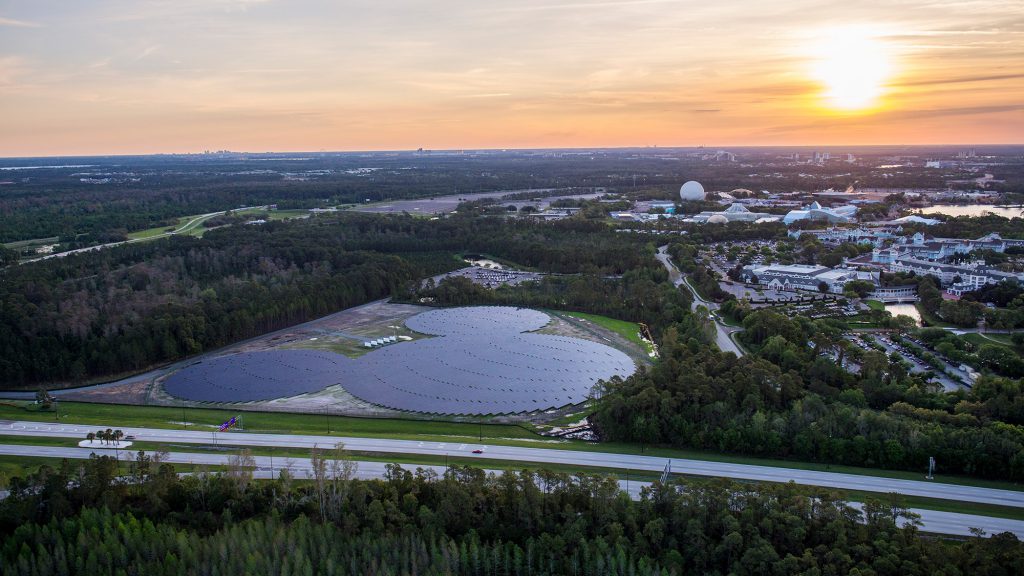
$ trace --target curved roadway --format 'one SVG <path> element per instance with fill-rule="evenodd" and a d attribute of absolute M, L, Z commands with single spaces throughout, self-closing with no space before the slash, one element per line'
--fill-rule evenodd
<path fill-rule="evenodd" d="M 724 325 L 717 316 L 718 304 L 704 300 L 690 284 L 688 280 L 674 264 L 667 252 L 668 245 L 658 247 L 656 257 L 669 272 L 670 278 L 676 287 L 684 286 L 691 294 L 693 299 L 691 310 L 695 312 L 700 305 L 708 310 L 710 319 L 714 322 L 716 333 L 716 343 L 721 351 L 734 353 L 741 358 L 745 353 L 730 336 L 741 329 Z"/>

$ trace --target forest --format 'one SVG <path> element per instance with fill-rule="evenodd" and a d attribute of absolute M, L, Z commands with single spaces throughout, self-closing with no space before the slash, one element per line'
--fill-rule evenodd
<path fill-rule="evenodd" d="M 1024 480 L 1024 389 L 1020 380 L 992 375 L 983 376 L 971 389 L 947 393 L 909 373 L 900 358 L 854 348 L 842 335 L 843 326 L 833 320 L 813 320 L 803 317 L 790 318 L 766 308 L 740 315 L 745 329 L 739 337 L 754 353 L 740 358 L 720 352 L 670 326 L 660 340 L 661 360 L 653 367 L 624 380 L 608 382 L 594 420 L 606 439 L 876 468 L 925 470 L 929 457 L 935 457 L 940 472 L 1016 481 Z M 857 354 L 858 368 L 854 374 L 840 368 L 844 356 Z"/>
<path fill-rule="evenodd" d="M 544 272 L 600 276 L 617 290 L 656 290 L 661 266 L 646 254 L 640 239 L 615 233 L 604 224 L 579 221 L 544 223 L 464 216 L 435 221 L 408 216 L 342 213 L 303 220 L 218 228 L 199 238 L 180 236 L 12 266 L 0 272 L 0 385 L 11 387 L 76 384 L 136 372 L 384 297 L 409 295 L 423 278 L 464 266 L 457 253 L 484 253 Z M 591 293 L 585 306 L 619 309 L 621 302 L 599 303 L 601 295 Z M 634 297 L 633 309 L 642 308 L 642 301 Z"/>
<path fill-rule="evenodd" d="M 866 502 L 862 511 L 847 502 L 842 493 L 777 484 L 735 484 L 724 481 L 685 480 L 646 489 L 637 502 L 630 499 L 610 477 L 525 471 L 493 475 L 474 468 L 451 467 L 442 474 L 390 465 L 383 480 L 354 480 L 352 466 L 330 466 L 328 457 L 311 480 L 297 481 L 285 468 L 276 480 L 253 482 L 251 470 L 236 466 L 221 474 L 174 475 L 172 467 L 140 451 L 121 480 L 114 459 L 103 456 L 47 468 L 13 483 L 10 496 L 0 503 L 0 573 L 39 576 L 74 573 L 153 576 L 187 574 L 339 574 L 592 575 L 763 574 L 909 575 L 1016 574 L 1024 573 L 1024 545 L 1011 533 L 951 540 L 922 536 L 915 525 L 915 517 L 896 496 Z"/>
<path fill-rule="evenodd" d="M 710 190 L 752 189 L 778 192 L 844 189 L 849 185 L 888 188 L 944 188 L 944 175 L 921 169 L 889 173 L 872 165 L 889 154 L 906 152 L 880 147 L 851 149 L 864 163 L 833 165 L 796 164 L 789 159 L 794 149 L 745 149 L 742 155 L 768 172 L 752 174 L 746 164 L 705 160 L 698 149 L 622 149 L 559 151 L 499 151 L 358 153 L 162 155 L 61 159 L 0 159 L 0 243 L 56 237 L 65 243 L 89 244 L 115 240 L 130 232 L 174 224 L 178 217 L 274 203 L 280 208 L 309 208 L 439 195 L 508 190 L 599 187 L 624 194 L 640 192 L 651 198 L 675 198 L 680 183 L 698 179 Z M 988 152 L 1002 158 L 1006 182 L 999 187 L 1009 192 L 1024 190 L 1016 151 L 992 147 Z M 971 228 L 954 228 L 969 236 Z"/>

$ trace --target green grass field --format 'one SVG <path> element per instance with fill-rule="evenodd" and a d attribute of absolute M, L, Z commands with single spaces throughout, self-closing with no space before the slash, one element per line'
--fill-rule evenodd
<path fill-rule="evenodd" d="M 55 244 L 59 242 L 59 237 L 52 237 L 46 238 L 33 239 L 11 242 L 3 244 L 4 247 L 12 249 L 18 250 L 32 246 L 38 246 L 50 244 Z"/>
<path fill-rule="evenodd" d="M 864 300 L 864 302 L 869 308 L 873 310 L 884 311 L 885 307 L 884 303 L 876 300 Z"/>
<path fill-rule="evenodd" d="M 246 431 L 276 433 L 327 434 L 328 425 L 332 436 L 383 437 L 425 440 L 434 438 L 444 441 L 452 437 L 516 439 L 538 441 L 541 437 L 524 427 L 513 424 L 500 424 L 440 421 L 421 419 L 360 418 L 319 414 L 305 414 L 266 412 L 247 412 L 239 410 L 189 408 L 182 409 L 177 407 L 133 406 L 71 402 L 61 402 L 59 408 L 60 422 L 112 426 L 133 426 L 172 429 L 186 428 L 180 422 L 189 421 L 189 428 L 212 429 L 233 416 L 242 415 Z M 11 402 L 0 406 L 0 419 L 27 420 L 50 422 L 56 421 L 53 411 L 40 411 L 30 402 Z"/>
<path fill-rule="evenodd" d="M 140 240 L 152 238 L 164 234 L 177 229 L 179 227 L 187 220 L 185 219 L 178 219 L 176 223 L 168 226 L 163 226 L 137 231 L 127 234 L 127 238 L 130 240 Z"/>
<path fill-rule="evenodd" d="M 618 334 L 630 342 L 640 347 L 648 353 L 651 349 L 651 344 L 639 337 L 640 329 L 638 324 L 634 322 L 625 321 L 603 316 L 593 314 L 578 312 L 570 312 L 558 311 L 557 313 L 581 319 L 586 320 Z"/>
<path fill-rule="evenodd" d="M 267 220 L 282 220 L 296 218 L 301 218 L 309 216 L 310 214 L 309 210 L 303 209 L 291 209 L 287 210 L 275 210 L 267 212 Z"/>
<path fill-rule="evenodd" d="M 174 224 L 169 226 L 161 226 L 133 232 L 127 235 L 128 239 L 137 241 L 160 237 L 175 230 L 177 234 L 201 237 L 209 229 L 205 227 L 205 221 L 216 215 L 205 216 L 201 214 L 179 217 Z M 308 210 L 281 210 L 267 212 L 267 218 L 271 220 L 280 220 L 308 215 Z M 231 211 L 235 214 L 242 214 L 262 212 L 262 208 L 255 207 Z M 181 228 L 187 223 L 187 227 Z"/>
<path fill-rule="evenodd" d="M 1011 350 L 1015 350 L 1011 337 L 1007 334 L 992 334 L 968 333 L 959 336 L 963 339 L 976 346 L 989 345 L 1001 346 Z"/>

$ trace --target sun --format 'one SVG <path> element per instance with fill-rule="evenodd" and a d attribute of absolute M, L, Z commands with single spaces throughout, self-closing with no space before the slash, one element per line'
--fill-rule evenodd
<path fill-rule="evenodd" d="M 872 31 L 861 28 L 846 28 L 831 31 L 823 36 L 814 48 L 812 75 L 823 87 L 822 95 L 830 107 L 840 110 L 852 111 L 868 109 L 876 105 L 883 93 L 885 84 L 891 73 L 891 59 L 886 45 Z"/>

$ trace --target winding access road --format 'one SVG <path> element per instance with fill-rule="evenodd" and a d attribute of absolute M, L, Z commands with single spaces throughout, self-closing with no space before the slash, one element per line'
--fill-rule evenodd
<path fill-rule="evenodd" d="M 717 314 L 719 306 L 717 303 L 704 300 L 690 284 L 685 275 L 675 266 L 667 252 L 668 245 L 658 247 L 656 257 L 668 271 L 673 284 L 678 288 L 684 286 L 691 294 L 693 298 L 691 310 L 695 311 L 701 306 L 707 309 L 710 317 L 714 324 L 716 332 L 716 343 L 721 351 L 734 353 L 738 357 L 742 357 L 745 353 L 732 338 L 732 334 L 743 329 L 730 327 L 721 322 Z"/>
<path fill-rule="evenodd" d="M 921 509 L 910 509 L 909 511 L 920 516 L 921 530 L 935 533 L 969 537 L 972 528 L 979 528 L 990 534 L 1010 532 L 1024 539 L 1024 521 Z M 255 469 L 253 474 L 259 478 L 275 478 L 283 468 L 298 478 L 312 478 L 312 467 L 309 458 L 254 456 Z M 86 448 L 16 445 L 0 445 L 0 455 L 78 459 L 87 459 L 97 450 Z M 211 466 L 223 466 L 228 464 L 229 454 L 176 452 L 168 452 L 165 462 Z M 361 479 L 376 479 L 384 477 L 387 463 L 375 461 L 357 461 L 358 466 L 353 477 Z M 650 486 L 650 482 L 619 480 L 620 487 L 634 499 L 638 499 L 642 490 Z M 417 468 L 429 469 L 440 475 L 446 470 L 443 466 L 418 464 Z M 133 459 L 133 452 L 128 449 L 120 451 L 120 459 Z M 502 474 L 502 470 L 484 470 L 489 473 Z M 849 504 L 860 507 L 860 503 L 852 502 Z"/>

